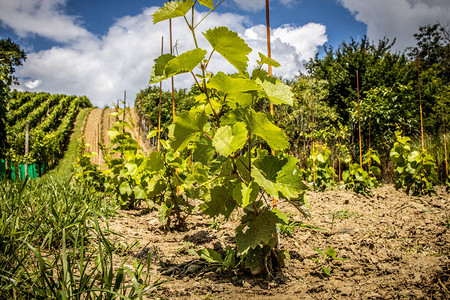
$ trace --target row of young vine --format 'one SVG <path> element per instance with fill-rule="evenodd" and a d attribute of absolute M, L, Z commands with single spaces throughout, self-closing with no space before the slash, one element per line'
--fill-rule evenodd
<path fill-rule="evenodd" d="M 277 267 L 282 266 L 289 253 L 279 249 L 279 227 L 288 224 L 288 216 L 280 210 L 287 204 L 291 204 L 307 217 L 308 212 L 305 194 L 308 188 L 303 181 L 311 181 L 314 187 L 321 188 L 320 183 L 330 184 L 335 176 L 329 164 L 329 151 L 326 146 L 317 144 L 313 148 L 305 171 L 300 168 L 299 160 L 290 153 L 291 142 L 283 128 L 267 111 L 268 103 L 290 107 L 294 106 L 294 95 L 290 86 L 278 79 L 272 77 L 263 69 L 268 66 L 278 67 L 280 63 L 260 53 L 256 69 L 247 73 L 250 48 L 238 34 L 222 26 L 209 29 L 202 33 L 213 50 L 209 53 L 197 45 L 195 6 L 199 4 L 213 11 L 221 2 L 191 0 L 168 2 L 152 16 L 155 23 L 183 16 L 194 38 L 195 48 L 179 55 L 163 54 L 157 58 L 150 79 L 150 83 L 157 83 L 182 73 L 192 73 L 197 91 L 192 96 L 192 103 L 173 117 L 167 131 L 167 138 L 156 129 L 149 133 L 148 138 L 159 136 L 157 150 L 146 156 L 139 148 L 139 143 L 124 129 L 132 125 L 120 117 L 108 133 L 111 141 L 110 145 L 102 145 L 105 165 L 99 166 L 92 163 L 91 157 L 98 154 L 86 152 L 85 145 L 81 144 L 75 168 L 75 179 L 77 183 L 105 196 L 117 199 L 123 208 L 133 208 L 145 201 L 150 209 L 158 209 L 160 220 L 166 228 L 185 228 L 187 218 L 196 210 L 213 219 L 228 219 L 235 211 L 239 211 L 241 216 L 240 223 L 235 229 L 236 248 L 229 247 L 220 253 L 210 249 L 203 249 L 197 252 L 200 257 L 219 265 L 224 272 L 234 268 L 248 268 L 252 274 L 271 273 Z M 434 166 L 425 152 L 412 151 L 408 139 L 398 134 L 391 155 L 396 167 L 398 184 L 420 194 L 427 193 L 435 182 Z M 345 186 L 357 192 L 368 194 L 378 183 L 376 178 L 380 161 L 370 148 L 367 154 L 360 159 L 360 163 L 351 163 L 342 175 Z M 220 55 L 236 68 L 237 72 L 230 75 L 220 72 L 214 74 L 207 72 L 213 55 Z M 156 101 L 151 105 L 142 104 L 139 110 L 158 106 L 159 112 L 149 117 L 160 123 L 169 122 L 160 118 L 169 116 L 167 102 L 156 105 Z M 201 204 L 196 206 L 193 199 L 198 199 Z M 115 116 L 124 112 L 118 109 Z"/>
<path fill-rule="evenodd" d="M 23 92 L 13 91 L 7 106 L 7 122 L 6 126 L 7 138 L 4 148 L 5 160 L 8 166 L 15 167 L 26 162 L 29 164 L 36 164 L 45 169 L 54 166 L 61 156 L 66 145 L 72 129 L 74 121 L 80 109 L 91 106 L 90 100 L 83 96 L 81 97 L 44 93 Z M 29 150 L 27 156 L 25 152 L 26 126 L 27 121 L 29 125 Z"/>

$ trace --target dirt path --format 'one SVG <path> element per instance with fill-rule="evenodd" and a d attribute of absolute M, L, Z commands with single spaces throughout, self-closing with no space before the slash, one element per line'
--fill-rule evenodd
<path fill-rule="evenodd" d="M 312 218 L 306 221 L 293 209 L 281 202 L 279 208 L 290 211 L 292 219 L 325 229 L 319 230 L 295 226 L 290 234 L 281 235 L 281 247 L 289 251 L 291 257 L 283 271 L 269 280 L 251 276 L 245 272 L 222 274 L 214 268 L 208 268 L 194 255 L 189 254 L 188 250 L 208 248 L 222 252 L 228 245 L 234 247 L 234 229 L 240 216 L 233 214 L 229 222 L 225 221 L 218 229 L 212 226 L 212 221 L 197 212 L 188 219 L 189 227 L 187 232 L 164 232 L 160 226 L 157 211 L 142 214 L 143 210 L 122 211 L 122 216 L 109 221 L 110 230 L 121 233 L 122 237 L 112 237 L 116 241 L 129 246 L 138 241 L 139 245 L 128 252 L 130 260 L 154 250 L 153 279 L 167 280 L 154 294 L 167 299 L 450 299 L 450 194 L 442 187 L 437 187 L 437 194 L 420 198 L 408 196 L 403 191 L 396 191 L 391 184 L 375 189 L 375 196 L 367 198 L 341 189 L 324 192 L 308 192 L 309 202 L 312 208 Z M 330 246 L 337 252 L 337 256 L 348 260 L 336 260 L 326 263 L 322 258 L 318 264 L 312 260 L 321 256 L 314 250 L 315 246 L 324 251 Z M 331 269 L 331 276 L 326 276 L 322 270 L 322 265 Z"/>
<path fill-rule="evenodd" d="M 103 164 L 102 153 L 98 145 L 99 141 L 105 145 L 109 145 L 110 141 L 108 131 L 114 124 L 117 120 L 117 117 L 110 116 L 115 110 L 111 108 L 95 108 L 90 113 L 86 121 L 84 134 L 86 143 L 91 146 L 86 149 L 91 152 L 95 152 L 99 155 L 93 158 L 91 162 L 98 164 Z M 139 118 L 135 109 L 131 108 L 126 110 L 126 119 L 130 124 L 129 119 L 130 118 L 135 126 L 133 131 L 126 129 L 132 136 L 135 140 L 139 135 L 139 144 L 142 150 L 147 154 L 151 152 L 151 148 L 143 133 L 139 131 L 137 127 L 139 120 Z"/>

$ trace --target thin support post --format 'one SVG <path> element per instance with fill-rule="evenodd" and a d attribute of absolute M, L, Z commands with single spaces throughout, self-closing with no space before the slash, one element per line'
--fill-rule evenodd
<path fill-rule="evenodd" d="M 362 168 L 362 143 L 361 130 L 360 111 L 360 101 L 359 82 L 359 74 L 358 69 L 356 72 L 357 88 L 358 114 L 359 139 L 359 143 L 360 161 L 360 168 Z"/>
<path fill-rule="evenodd" d="M 444 111 L 442 110 L 443 127 L 444 149 L 445 160 L 446 174 L 447 178 L 449 174 L 448 167 L 447 149 L 446 134 L 446 129 L 445 124 Z"/>
<path fill-rule="evenodd" d="M 421 130 L 421 136 L 422 152 L 426 151 L 425 150 L 424 141 L 423 119 L 422 107 L 421 88 L 420 71 L 420 67 L 418 51 L 417 49 L 417 61 L 418 79 L 419 96 L 420 112 Z"/>
<path fill-rule="evenodd" d="M 28 161 L 29 143 L 29 122 L 27 119 L 26 123 L 25 138 L 25 179 L 28 175 Z"/>
<path fill-rule="evenodd" d="M 161 129 L 161 119 L 162 107 L 161 103 L 162 99 L 162 81 L 160 82 L 159 101 L 158 122 L 157 142 L 157 151 L 160 151 L 160 147 Z M 163 45 L 164 39 L 162 35 L 161 40 L 161 56 L 163 53 Z M 173 101 L 173 106 L 174 104 L 174 98 Z"/>

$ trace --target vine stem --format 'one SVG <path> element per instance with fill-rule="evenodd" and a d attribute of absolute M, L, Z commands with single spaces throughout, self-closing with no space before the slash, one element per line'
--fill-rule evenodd
<path fill-rule="evenodd" d="M 212 103 L 207 90 L 206 81 L 206 77 L 205 79 L 206 73 L 205 71 L 207 66 L 202 63 L 200 65 L 201 71 L 202 69 L 203 85 L 203 90 L 201 89 L 205 94 L 212 110 L 216 120 L 216 124 L 219 128 L 220 126 L 220 119 L 217 113 L 213 107 Z M 192 14 L 191 21 L 192 23 L 190 24 L 185 15 L 184 19 L 188 27 L 192 34 L 194 42 L 196 49 L 199 49 L 199 47 L 195 33 L 195 30 L 196 26 L 194 26 L 194 9 L 192 6 Z M 191 70 L 191 72 L 197 82 L 195 76 Z M 212 52 L 209 58 L 210 59 L 212 55 Z M 216 7 L 220 4 L 221 3 L 219 3 Z"/>

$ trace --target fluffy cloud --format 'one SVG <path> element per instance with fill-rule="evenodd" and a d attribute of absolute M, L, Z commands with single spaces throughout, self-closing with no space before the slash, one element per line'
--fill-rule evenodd
<path fill-rule="evenodd" d="M 0 3 L 0 20 L 5 24 L 14 29 L 17 35 L 21 37 L 25 37 L 31 34 L 35 34 L 60 42 L 73 42 L 84 38 L 93 39 L 93 35 L 80 25 L 75 17 L 64 14 L 60 9 L 66 4 L 66 0 L 2 0 Z"/>
<path fill-rule="evenodd" d="M 41 8 L 45 1 L 49 1 L 47 16 L 52 16 L 58 20 L 68 20 L 68 28 L 79 28 L 78 33 L 73 33 L 72 38 L 64 40 L 58 36 L 56 28 L 52 34 L 33 28 L 23 29 L 23 35 L 34 33 L 65 43 L 47 50 L 29 53 L 26 63 L 16 71 L 25 88 L 56 93 L 87 95 L 95 105 L 100 106 L 113 103 L 123 97 L 123 91 L 127 89 L 128 99 L 134 99 L 134 94 L 147 85 L 153 64 L 153 60 L 161 54 L 161 37 L 164 36 L 164 52 L 169 52 L 168 29 L 168 22 L 163 22 L 153 25 L 150 15 L 157 11 L 155 7 L 148 8 L 135 16 L 128 16 L 118 19 L 104 36 L 96 37 L 76 24 L 76 19 L 64 15 L 57 11 L 57 3 L 64 3 L 60 1 L 41 0 Z M 289 78 L 298 74 L 298 70 L 302 69 L 305 61 L 314 56 L 317 51 L 327 40 L 324 25 L 310 23 L 302 27 L 286 26 L 272 29 L 272 57 L 281 63 L 282 67 L 274 70 L 274 74 Z M 267 53 L 266 30 L 264 25 L 248 26 L 249 20 L 245 16 L 228 13 L 213 13 L 197 28 L 199 44 L 203 49 L 212 50 L 206 40 L 200 33 L 211 27 L 223 25 L 235 31 L 244 38 L 254 51 L 249 56 L 250 61 L 249 69 L 255 66 L 259 52 Z M 173 37 L 175 52 L 182 53 L 194 47 L 191 34 L 187 29 L 182 18 L 172 20 L 174 31 Z M 230 73 L 236 72 L 235 68 L 221 57 L 217 52 L 212 57 L 210 72 L 217 72 L 219 69 Z M 189 88 L 194 82 L 190 75 L 175 76 L 175 87 L 180 88 Z M 50 28 L 54 21 L 49 17 L 45 27 Z M 170 87 L 170 81 L 164 81 L 163 86 L 167 91 Z M 17 10 L 24 14 L 33 14 L 28 10 Z M 198 20 L 203 16 L 196 13 Z"/>
<path fill-rule="evenodd" d="M 343 6 L 350 10 L 354 14 L 356 19 L 367 24 L 367 34 L 370 39 L 376 41 L 386 36 L 391 39 L 397 38 L 395 46 L 397 50 L 403 51 L 407 47 L 415 45 L 414 33 L 418 32 L 419 26 L 440 22 L 445 25 L 450 22 L 450 1 L 446 0 L 379 0 L 375 1 L 371 0 L 340 0 Z"/>
<path fill-rule="evenodd" d="M 29 81 L 25 82 L 25 86 L 29 89 L 34 89 L 38 87 L 41 83 L 41 80 L 35 80 L 33 81 Z"/>

